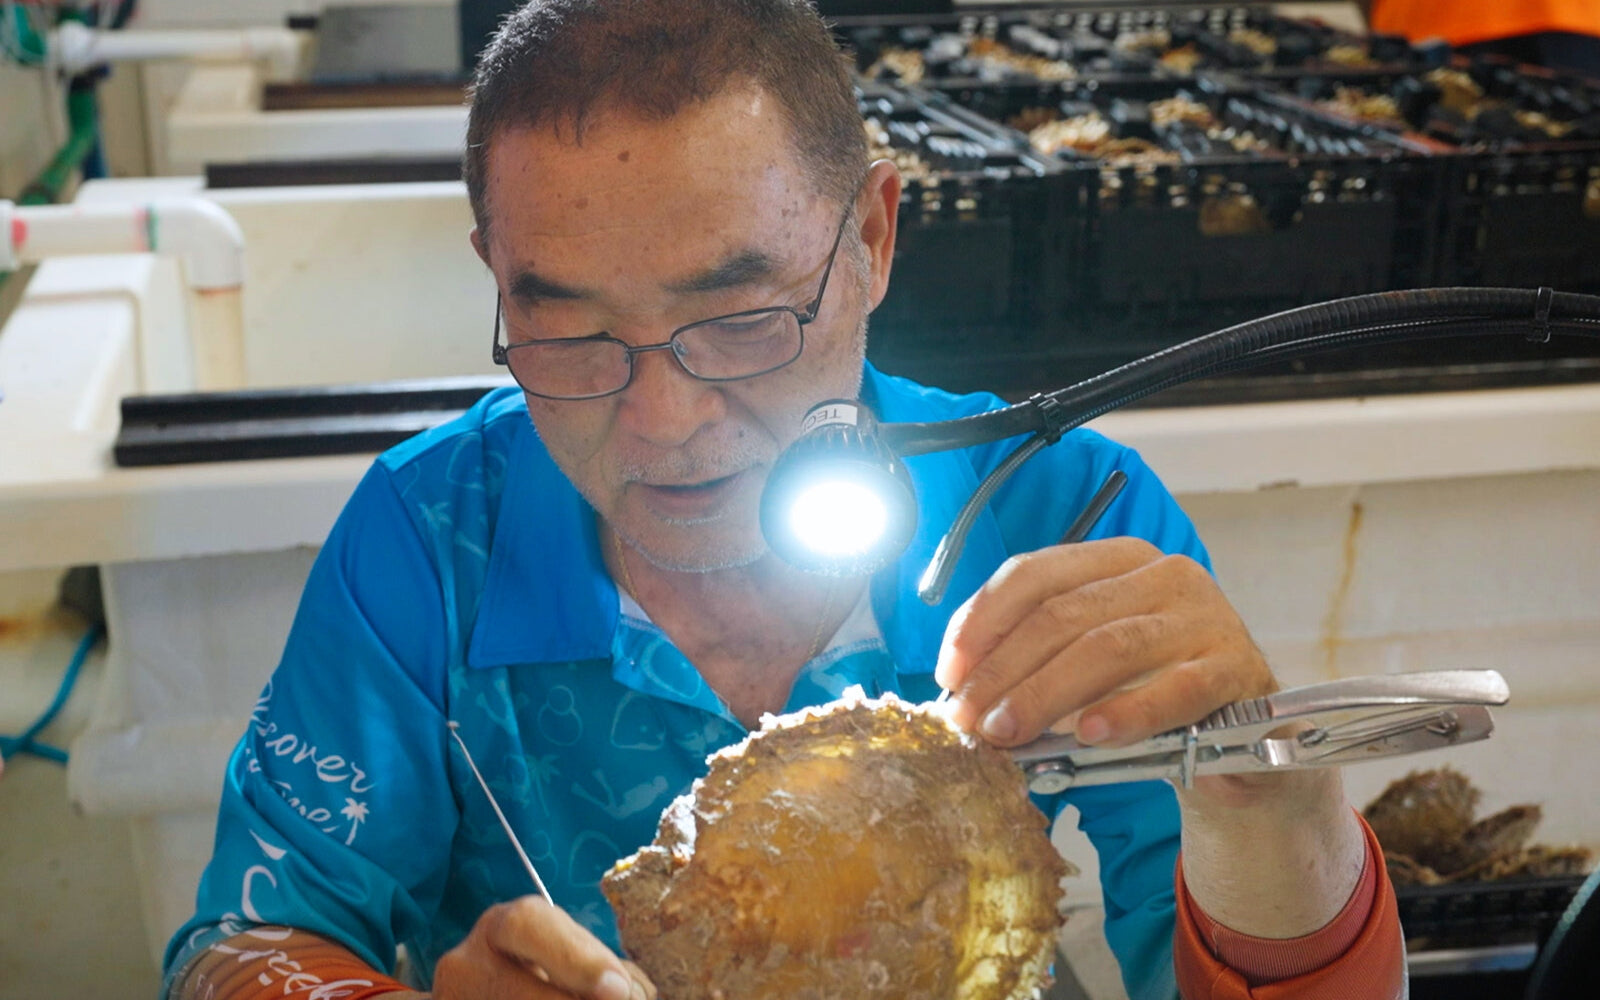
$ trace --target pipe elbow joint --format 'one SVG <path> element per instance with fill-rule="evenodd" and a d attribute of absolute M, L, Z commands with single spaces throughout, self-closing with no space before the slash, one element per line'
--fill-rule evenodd
<path fill-rule="evenodd" d="M 146 209 L 151 251 L 182 256 L 190 285 L 198 291 L 211 291 L 238 288 L 244 281 L 244 236 L 237 222 L 224 208 L 207 199 L 195 197 L 152 202 Z"/>

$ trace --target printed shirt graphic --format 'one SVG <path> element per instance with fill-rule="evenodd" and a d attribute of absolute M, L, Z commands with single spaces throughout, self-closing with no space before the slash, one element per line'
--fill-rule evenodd
<path fill-rule="evenodd" d="M 615 948 L 615 922 L 597 884 L 608 866 L 652 839 L 662 809 L 705 771 L 705 757 L 747 734 L 687 660 L 636 610 L 627 614 L 600 557 L 594 514 L 555 467 L 528 419 L 520 393 L 494 392 L 460 418 L 381 455 L 350 500 L 315 563 L 280 662 L 227 769 L 213 857 L 201 882 L 195 915 L 175 936 L 165 957 L 169 982 L 200 950 L 254 923 L 287 924 L 338 940 L 378 969 L 393 972 L 396 947 L 404 943 L 423 984 L 439 955 L 460 941 L 488 906 L 535 890 L 445 724 L 453 719 L 557 903 Z M 1018 440 L 908 460 L 920 505 L 918 531 L 905 557 L 875 577 L 858 616 L 797 679 L 788 709 L 827 702 L 850 685 L 924 701 L 938 692 L 930 674 L 948 617 L 1009 555 L 1051 545 L 1115 468 L 1131 477 L 1093 536 L 1133 535 L 1206 562 L 1206 555 L 1188 520 L 1136 453 L 1078 429 L 1025 465 L 979 518 L 944 603 L 931 609 L 915 596 L 916 580 L 963 502 Z M 1175 997 L 1171 957 L 1179 815 L 1169 786 L 1150 782 L 1075 790 L 1039 803 L 1051 814 L 1070 801 L 1100 855 L 1108 934 L 1133 1000 Z M 887 421 L 933 421 L 1002 406 L 992 395 L 953 396 L 881 374 L 867 367 L 862 396 Z"/>

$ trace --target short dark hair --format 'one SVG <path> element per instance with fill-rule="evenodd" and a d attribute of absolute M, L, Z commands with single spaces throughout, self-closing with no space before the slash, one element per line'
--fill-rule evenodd
<path fill-rule="evenodd" d="M 602 107 L 624 109 L 652 120 L 666 120 L 690 103 L 711 98 L 739 79 L 752 80 L 774 98 L 786 117 L 795 153 L 820 194 L 845 202 L 852 196 L 867 166 L 867 145 L 845 58 L 809 0 L 532 0 L 508 16 L 481 55 L 473 81 L 463 172 L 477 225 L 487 235 L 486 173 L 490 145 L 505 128 L 571 127 L 579 140 L 589 116 Z"/>

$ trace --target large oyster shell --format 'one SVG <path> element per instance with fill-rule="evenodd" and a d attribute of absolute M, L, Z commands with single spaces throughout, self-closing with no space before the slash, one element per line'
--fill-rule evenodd
<path fill-rule="evenodd" d="M 1474 814 L 1480 793 L 1463 774 L 1446 767 L 1435 770 L 1414 771 L 1393 782 L 1363 810 L 1383 848 L 1388 872 L 1395 885 L 1432 885 L 1523 877 L 1549 877 L 1584 873 L 1589 869 L 1593 854 L 1586 848 L 1526 844 L 1542 818 L 1542 808 L 1536 804 L 1515 805 L 1474 822 Z"/>
<path fill-rule="evenodd" d="M 1441 861 L 1454 845 L 1458 844 L 1471 826 L 1480 793 L 1463 774 L 1447 766 L 1432 770 L 1414 771 L 1393 782 L 1362 811 L 1385 851 L 1404 855 L 1437 871 L 1442 870 Z"/>
<path fill-rule="evenodd" d="M 1048 982 L 1065 864 L 1049 841 L 1046 819 L 1028 799 L 1023 776 L 1007 755 L 957 730 L 934 710 L 890 697 L 849 699 L 823 709 L 764 719 L 761 731 L 710 758 L 710 772 L 664 812 L 655 840 L 608 871 L 601 886 L 617 915 L 622 945 L 669 1000 L 1009 1000 L 1037 995 Z"/>

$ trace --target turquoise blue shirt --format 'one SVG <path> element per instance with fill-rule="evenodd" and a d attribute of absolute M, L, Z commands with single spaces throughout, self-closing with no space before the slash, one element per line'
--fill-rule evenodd
<path fill-rule="evenodd" d="M 282 657 L 227 768 L 213 856 L 201 881 L 195 915 L 175 936 L 165 957 L 169 981 L 201 949 L 253 923 L 288 924 L 336 938 L 378 969 L 393 970 L 397 945 L 405 944 L 420 983 L 489 905 L 534 891 L 527 874 L 445 726 L 453 719 L 557 903 L 615 947 L 615 923 L 597 885 L 605 869 L 652 838 L 661 810 L 704 772 L 707 755 L 744 737 L 745 730 L 663 633 L 625 615 L 598 548 L 595 515 L 551 461 L 514 390 L 493 392 L 462 417 L 382 454 L 354 492 L 314 565 Z M 881 639 L 832 648 L 805 668 L 792 691 L 789 709 L 828 701 L 849 683 L 922 701 L 938 693 L 930 675 L 948 617 L 1009 555 L 1052 544 L 1114 468 L 1130 479 L 1093 534 L 1143 536 L 1165 551 L 1207 559 L 1190 522 L 1134 452 L 1079 429 L 1022 467 L 978 520 L 943 604 L 929 608 L 915 596 L 915 582 L 960 506 L 1016 440 L 908 460 L 921 507 L 918 531 L 904 558 L 872 579 L 869 602 Z M 1051 811 L 1070 801 L 1100 856 L 1109 940 L 1134 1000 L 1175 997 L 1171 960 L 1178 817 L 1173 794 L 1163 782 L 1076 789 L 1040 805 Z M 933 421 L 1000 406 L 992 395 L 951 396 L 867 367 L 862 394 L 885 421 Z"/>

